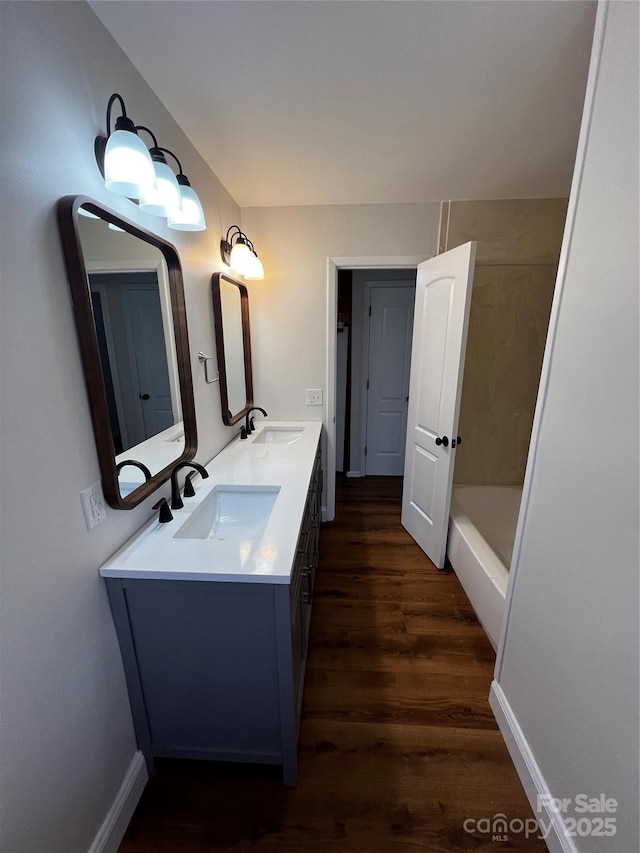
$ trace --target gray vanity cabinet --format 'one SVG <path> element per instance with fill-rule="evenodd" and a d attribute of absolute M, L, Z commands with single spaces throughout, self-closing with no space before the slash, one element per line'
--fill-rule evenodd
<path fill-rule="evenodd" d="M 314 578 L 317 565 L 322 481 L 319 452 L 311 481 L 289 584 L 105 578 L 120 644 L 138 743 L 152 774 L 155 756 L 282 764 L 284 784 L 295 786 L 297 773 L 297 732 L 300 718 Z"/>

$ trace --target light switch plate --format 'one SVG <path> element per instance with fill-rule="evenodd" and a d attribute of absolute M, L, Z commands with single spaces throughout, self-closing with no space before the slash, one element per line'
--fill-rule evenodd
<path fill-rule="evenodd" d="M 91 530 L 107 518 L 107 509 L 100 481 L 98 481 L 91 486 L 81 491 L 80 495 L 87 528 Z"/>
<path fill-rule="evenodd" d="M 306 389 L 306 406 L 319 406 L 323 405 L 323 389 Z"/>

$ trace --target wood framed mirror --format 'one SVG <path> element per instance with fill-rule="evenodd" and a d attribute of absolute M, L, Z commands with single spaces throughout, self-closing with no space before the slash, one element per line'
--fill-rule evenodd
<path fill-rule="evenodd" d="M 239 421 L 253 405 L 252 371 L 248 291 L 245 285 L 222 273 L 215 273 L 212 277 L 212 288 L 217 357 L 220 381 L 221 406 L 223 423 L 227 425 L 233 425 Z"/>
<path fill-rule="evenodd" d="M 169 478 L 174 464 L 194 458 L 198 446 L 182 273 L 177 250 L 168 242 L 84 196 L 66 196 L 58 202 L 58 219 L 105 497 L 111 507 L 124 510 L 134 508 Z"/>

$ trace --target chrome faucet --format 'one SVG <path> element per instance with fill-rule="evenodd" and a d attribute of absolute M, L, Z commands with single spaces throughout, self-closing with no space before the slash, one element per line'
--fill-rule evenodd
<path fill-rule="evenodd" d="M 253 407 L 247 411 L 246 416 L 244 429 L 247 437 L 255 428 L 254 420 L 250 415 L 252 411 L 260 411 L 263 415 L 263 416 L 267 417 L 267 412 L 260 407 Z"/>
<path fill-rule="evenodd" d="M 194 462 L 185 461 L 176 464 L 171 473 L 171 509 L 181 509 L 184 505 L 180 493 L 177 477 L 179 471 L 186 467 L 194 468 L 201 476 L 204 479 L 208 478 L 209 474 L 203 466 Z"/>

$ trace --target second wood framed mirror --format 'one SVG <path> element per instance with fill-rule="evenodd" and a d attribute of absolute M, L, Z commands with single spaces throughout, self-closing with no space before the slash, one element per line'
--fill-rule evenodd
<path fill-rule="evenodd" d="M 218 368 L 219 369 L 222 418 L 224 424 L 232 425 L 238 422 L 253 405 L 253 393 L 248 291 L 245 285 L 222 273 L 215 273 L 212 277 L 212 288 Z"/>
<path fill-rule="evenodd" d="M 169 478 L 174 464 L 194 458 L 198 446 L 182 274 L 178 254 L 171 244 L 84 196 L 67 196 L 58 202 L 58 218 L 71 294 L 105 497 L 111 508 L 133 509 Z"/>

